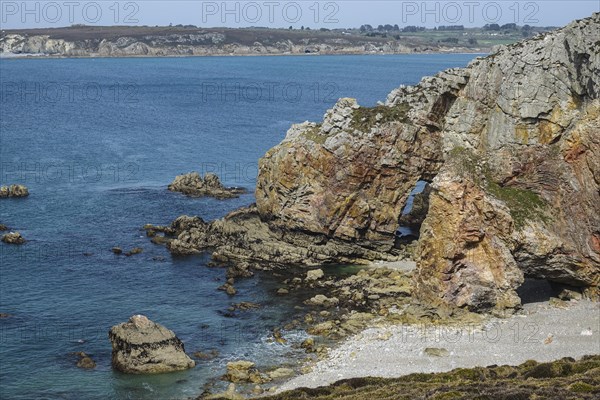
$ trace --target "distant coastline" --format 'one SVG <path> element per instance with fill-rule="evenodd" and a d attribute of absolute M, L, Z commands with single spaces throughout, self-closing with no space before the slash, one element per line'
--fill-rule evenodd
<path fill-rule="evenodd" d="M 521 39 L 524 34 L 533 34 L 544 29 L 524 33 L 520 27 L 512 27 L 503 31 L 492 31 L 482 28 L 447 30 L 427 30 L 365 31 L 361 29 L 314 30 L 251 28 L 200 28 L 189 26 L 164 27 L 113 26 L 107 27 L 78 25 L 64 28 L 3 30 L 0 36 L 0 57 L 4 59 L 21 58 L 73 58 L 225 56 L 304 55 L 379 55 L 402 54 L 489 54 L 495 46 L 513 43 Z"/>
<path fill-rule="evenodd" d="M 299 53 L 282 53 L 264 54 L 260 53 L 244 54 L 216 54 L 194 55 L 121 55 L 111 56 L 94 54 L 79 56 L 58 55 L 50 54 L 29 54 L 0 53 L 0 59 L 5 60 L 40 59 L 100 59 L 123 58 L 193 58 L 216 57 L 282 57 L 280 56 L 301 57 L 348 56 L 371 56 L 408 55 L 430 55 L 453 54 L 459 54 L 479 56 L 486 56 L 490 52 L 476 51 L 471 52 L 467 51 L 428 51 L 426 52 L 398 53 L 320 53 L 305 54 Z"/>

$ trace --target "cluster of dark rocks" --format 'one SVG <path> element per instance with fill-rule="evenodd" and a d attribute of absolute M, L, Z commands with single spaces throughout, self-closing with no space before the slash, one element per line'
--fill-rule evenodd
<path fill-rule="evenodd" d="M 20 198 L 29 196 L 28 188 L 23 185 L 14 184 L 9 186 L 0 186 L 0 198 Z M 20 245 L 25 243 L 26 241 L 23 237 L 19 232 L 10 232 L 1 236 L 1 241 L 8 244 L 13 244 Z M 10 229 L 5 225 L 0 223 L 0 231 L 7 231 Z"/>

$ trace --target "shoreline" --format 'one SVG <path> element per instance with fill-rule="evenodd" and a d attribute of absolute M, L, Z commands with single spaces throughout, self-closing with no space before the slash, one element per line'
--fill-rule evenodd
<path fill-rule="evenodd" d="M 457 368 L 485 367 L 491 365 L 518 365 L 530 359 L 540 362 L 549 362 L 565 357 L 579 358 L 585 355 L 600 354 L 598 325 L 600 327 L 600 303 L 584 300 L 553 304 L 548 301 L 523 305 L 522 311 L 508 318 L 489 317 L 481 324 L 472 324 L 459 327 L 429 324 L 413 325 L 392 325 L 384 327 L 371 327 L 338 343 L 323 359 L 311 365 L 311 372 L 294 377 L 277 388 L 275 394 L 304 387 L 313 388 L 330 385 L 341 380 L 364 377 L 395 378 L 415 373 L 434 373 L 447 372 Z"/>
<path fill-rule="evenodd" d="M 308 56 L 312 57 L 333 56 L 379 56 L 402 55 L 443 55 L 447 54 L 466 55 L 474 55 L 485 56 L 491 53 L 491 48 L 489 52 L 475 51 L 477 52 L 453 51 L 449 51 L 445 52 L 441 51 L 435 52 L 431 51 L 423 52 L 412 52 L 396 53 L 392 52 L 372 53 L 365 52 L 361 53 L 342 52 L 338 53 L 281 53 L 263 54 L 259 53 L 243 54 L 216 54 L 174 55 L 120 55 L 112 56 L 96 55 L 76 56 L 33 54 L 22 55 L 13 53 L 9 57 L 0 52 L 0 60 L 7 60 L 32 59 L 128 59 L 175 58 L 196 58 L 229 57 L 277 57 L 288 56 L 297 57 Z"/>

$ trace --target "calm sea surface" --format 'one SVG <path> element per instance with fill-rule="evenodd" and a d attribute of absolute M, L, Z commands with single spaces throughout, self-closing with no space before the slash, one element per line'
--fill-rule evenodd
<path fill-rule="evenodd" d="M 175 259 L 162 247 L 151 244 L 140 229 L 146 223 L 167 224 L 181 214 L 197 215 L 209 220 L 253 202 L 258 157 L 282 140 L 291 123 L 318 121 L 339 97 L 356 97 L 361 105 L 371 106 L 400 84 L 416 84 L 422 77 L 450 67 L 465 66 L 474 55 L 400 55 L 396 56 L 239 57 L 136 59 L 66 59 L 0 60 L 0 184 L 24 183 L 32 194 L 26 199 L 0 199 L 0 222 L 22 233 L 29 243 L 19 247 L 0 243 L 0 311 L 13 317 L 0 319 L 0 399 L 178 399 L 199 394 L 205 383 L 223 374 L 225 361 L 239 358 L 250 359 L 265 367 L 292 361 L 295 349 L 267 341 L 271 330 L 297 313 L 293 306 L 304 299 L 302 294 L 274 297 L 279 282 L 267 273 L 235 283 L 240 293 L 232 299 L 216 288 L 224 282 L 225 270 L 206 267 L 209 255 Z M 111 371 L 108 329 L 139 312 L 175 331 L 184 342 L 188 353 L 217 348 L 220 357 L 186 372 L 154 376 L 130 376 Z M 192 199 L 166 191 L 166 186 L 176 175 L 194 170 L 216 172 L 226 184 L 248 187 L 250 193 L 234 200 Z M 71 352 L 86 351 L 98 362 L 96 370 L 78 370 Z M 260 310 L 227 315 L 231 302 L 251 301 L 263 304 Z M 139 245 L 145 252 L 131 257 L 115 256 L 109 250 L 115 245 L 127 250 Z M 347 272 L 342 266 L 328 272 L 337 274 Z"/>

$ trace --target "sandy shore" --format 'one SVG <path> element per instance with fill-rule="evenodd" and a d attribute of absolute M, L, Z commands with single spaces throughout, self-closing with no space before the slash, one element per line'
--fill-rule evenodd
<path fill-rule="evenodd" d="M 527 304 L 521 313 L 506 319 L 491 318 L 484 325 L 459 328 L 408 325 L 369 329 L 347 340 L 330 352 L 328 358 L 317 363 L 310 373 L 297 377 L 281 386 L 278 391 L 282 391 L 302 387 L 316 387 L 330 384 L 341 379 L 369 376 L 380 377 L 394 377 L 419 372 L 444 372 L 460 367 L 486 366 L 496 364 L 517 365 L 529 359 L 540 361 L 549 361 L 569 356 L 575 358 L 588 354 L 600 354 L 600 304 L 587 301 L 571 301 L 566 304 L 566 309 L 551 305 L 547 302 Z"/>

